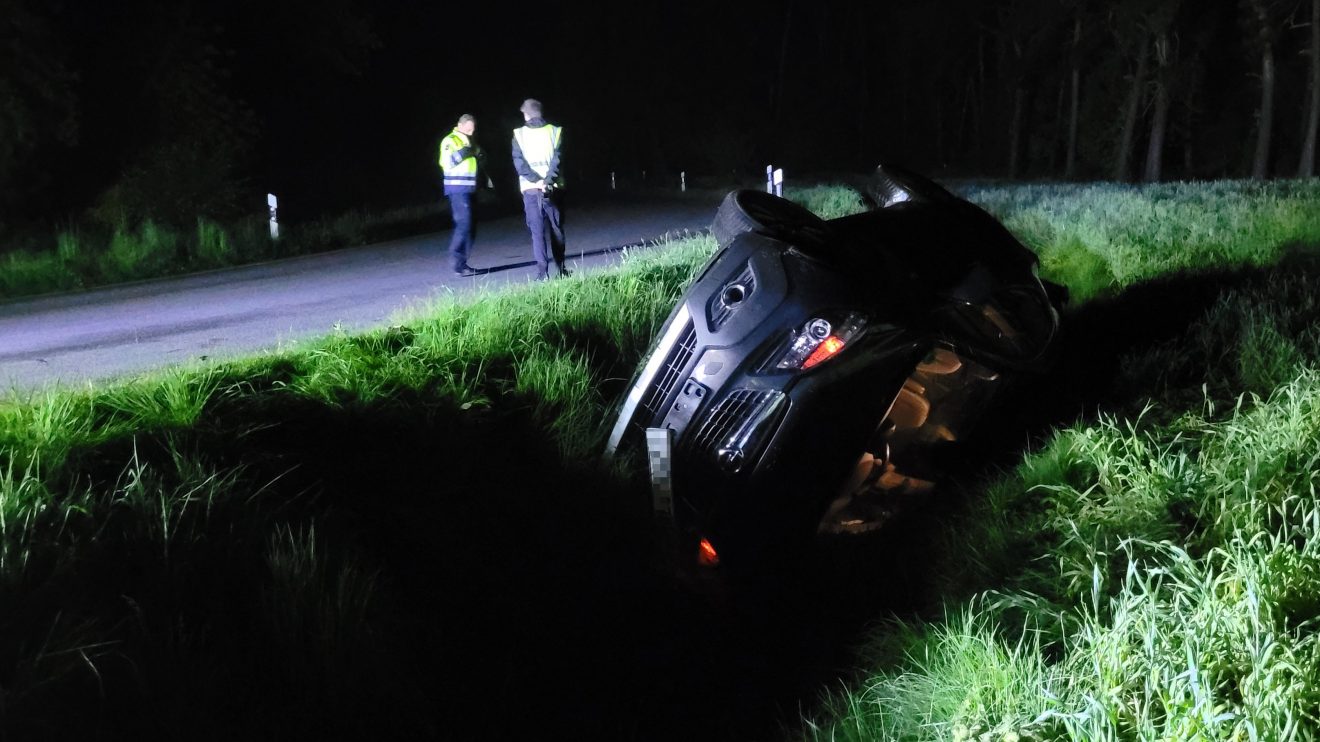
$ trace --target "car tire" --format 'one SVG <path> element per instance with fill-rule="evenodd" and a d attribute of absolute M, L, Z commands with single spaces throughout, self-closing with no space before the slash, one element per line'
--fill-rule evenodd
<path fill-rule="evenodd" d="M 960 200 L 942 186 L 932 180 L 914 172 L 893 164 L 880 164 L 871 175 L 868 191 L 869 199 L 882 208 L 905 202 L 943 203 L 949 204 Z"/>
<path fill-rule="evenodd" d="M 786 199 L 761 191 L 746 189 L 728 193 L 717 211 L 710 231 L 720 246 L 726 246 L 739 236 L 751 232 L 783 241 L 799 248 L 810 249 L 827 244 L 828 228 L 825 221 L 804 207 Z"/>

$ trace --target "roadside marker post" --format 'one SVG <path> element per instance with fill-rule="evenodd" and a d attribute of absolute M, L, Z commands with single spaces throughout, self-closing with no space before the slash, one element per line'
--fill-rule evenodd
<path fill-rule="evenodd" d="M 277 210 L 278 206 L 277 197 L 273 194 L 268 193 L 269 225 L 271 239 L 279 239 L 279 226 L 277 216 Z"/>
<path fill-rule="evenodd" d="M 773 165 L 766 165 L 766 193 L 774 193 L 773 178 Z"/>
<path fill-rule="evenodd" d="M 686 175 L 685 171 L 681 171 L 680 176 L 680 188 L 681 192 L 686 192 Z"/>
<path fill-rule="evenodd" d="M 783 186 L 784 174 L 782 168 L 780 169 L 776 169 L 773 174 L 773 186 L 775 195 L 782 197 L 783 193 Z"/>

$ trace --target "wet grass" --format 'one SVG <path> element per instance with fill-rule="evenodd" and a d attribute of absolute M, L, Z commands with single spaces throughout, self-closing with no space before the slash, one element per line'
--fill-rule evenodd
<path fill-rule="evenodd" d="M 1314 735 L 1316 575 L 1313 498 L 1317 339 L 1317 262 L 1305 250 L 1307 219 L 1285 228 L 1240 223 L 1232 244 L 1252 242 L 1254 250 L 1203 259 L 1197 272 L 1098 243 L 1085 259 L 1050 262 L 1051 275 L 1091 298 L 1071 309 L 1056 370 L 1010 397 L 936 501 L 882 538 L 830 542 L 792 573 L 720 610 L 653 574 L 642 481 L 596 463 L 613 405 L 674 300 L 714 247 L 702 239 L 629 256 L 622 269 L 419 308 L 382 331 L 326 339 L 276 355 L 160 374 L 86 391 L 38 391 L 0 403 L 0 731 L 11 738 L 507 738 L 511 736 L 676 739 L 1037 737 L 1082 739 L 1251 735 L 1265 740 Z M 1014 208 L 1076 214 L 1067 191 L 1033 192 Z M 821 191 L 797 196 L 821 211 L 859 207 L 849 193 Z M 1141 213 L 1118 188 L 1114 222 Z"/>

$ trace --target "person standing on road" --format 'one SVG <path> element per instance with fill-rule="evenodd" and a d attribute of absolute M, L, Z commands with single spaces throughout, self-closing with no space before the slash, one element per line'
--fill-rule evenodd
<path fill-rule="evenodd" d="M 533 256 L 537 266 L 537 280 L 548 279 L 550 258 L 556 263 L 558 277 L 566 276 L 570 273 L 565 264 L 565 240 L 562 225 L 562 178 L 560 174 L 560 161 L 562 128 L 546 122 L 542 117 L 542 105 L 537 99 L 526 99 L 520 108 L 524 116 L 525 125 L 513 131 L 512 155 L 523 199 L 526 222 L 531 235 Z"/>
<path fill-rule="evenodd" d="M 477 183 L 478 160 L 480 149 L 473 140 L 476 127 L 474 116 L 463 113 L 452 131 L 441 140 L 438 162 L 443 171 L 444 192 L 449 201 L 453 225 L 453 232 L 449 248 L 452 269 L 457 276 L 473 276 L 479 273 L 467 263 L 468 255 L 473 245 L 475 229 L 473 214 L 473 204 Z"/>

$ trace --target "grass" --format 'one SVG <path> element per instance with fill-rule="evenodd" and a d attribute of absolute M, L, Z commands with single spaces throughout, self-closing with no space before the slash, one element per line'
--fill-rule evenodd
<path fill-rule="evenodd" d="M 878 633 L 862 647 L 863 671 L 807 722 L 800 736 L 809 739 L 1311 739 L 1320 731 L 1320 600 L 1320 513 L 1314 497 L 1320 469 L 1313 444 L 1320 432 L 1320 370 L 1315 258 L 1297 256 L 1271 270 L 1238 272 L 1199 317 L 1175 336 L 1128 351 L 1120 360 L 1110 389 L 1117 394 L 1096 416 L 1062 426 L 1004 475 L 969 484 L 961 507 L 942 530 L 933 569 L 943 607 L 938 614 Z M 1256 245 L 1218 253 L 1227 266 L 1267 265 L 1280 255 Z M 1140 275 L 1168 262 L 1147 259 L 1114 275 Z M 1282 246 L 1297 237 L 1257 228 L 1250 231 Z"/>
<path fill-rule="evenodd" d="M 1320 239 L 1320 213 L 1313 207 L 1320 195 L 1320 183 L 1313 179 L 1304 181 L 1181 183 L 1135 187 L 1109 184 L 1071 185 L 1037 185 L 1002 188 L 968 187 L 962 194 L 990 211 L 1041 256 L 1043 273 L 1066 279 L 1076 298 L 1085 299 L 1162 275 L 1206 269 L 1267 265 L 1276 260 L 1281 249 L 1294 244 L 1315 245 Z"/>
<path fill-rule="evenodd" d="M 63 229 L 49 237 L 49 247 L 14 249 L 0 253 L 0 300 L 54 292 L 81 289 L 251 263 L 364 244 L 443 229 L 448 225 L 447 208 L 442 203 L 370 213 L 353 211 L 331 217 L 282 224 L 281 239 L 272 240 L 265 219 L 251 219 L 225 224 L 199 218 L 193 231 L 147 221 L 137 226 L 122 226 L 107 230 L 88 227 Z"/>
<path fill-rule="evenodd" d="M 909 528 L 888 560 L 810 576 L 813 604 L 749 609 L 727 624 L 651 576 L 641 482 L 596 463 L 613 405 L 675 299 L 714 248 L 704 237 L 626 256 L 621 269 L 417 307 L 381 331 L 332 337 L 275 355 L 156 374 L 92 389 L 35 391 L 0 402 L 0 732 L 13 738 L 86 736 L 494 738 L 516 734 L 667 738 L 950 739 L 1306 739 L 1320 733 L 1320 647 L 1315 640 L 1320 590 L 1315 440 L 1320 432 L 1320 267 L 1299 245 L 1318 244 L 1315 184 L 1027 187 L 970 191 L 1044 256 L 1044 272 L 1083 297 L 1070 312 L 1058 368 L 1008 404 L 934 508 L 940 516 Z M 856 197 L 837 188 L 789 193 L 827 216 L 861 209 Z M 903 604 L 874 602 L 902 564 L 920 584 Z M 827 636 L 854 671 L 841 678 L 820 644 Z M 225 255 L 224 232 L 207 232 L 197 243 Z"/>
<path fill-rule="evenodd" d="M 947 535 L 944 569 L 970 561 L 1006 584 L 949 606 L 943 619 L 905 628 L 899 649 L 888 636 L 876 640 L 870 665 L 883 668 L 831 702 L 829 723 L 817 722 L 808 737 L 858 739 L 988 738 L 1095 739 L 1308 739 L 1317 731 L 1320 594 L 1320 513 L 1313 496 L 1319 473 L 1313 442 L 1320 431 L 1320 374 L 1306 367 L 1269 398 L 1216 415 L 1209 406 L 1163 427 L 1107 419 L 1067 429 L 988 492 Z M 1012 547 L 986 531 L 1032 540 L 1043 563 L 1003 568 L 1003 555 L 976 554 L 967 544 Z M 1024 523 L 1010 527 L 1004 519 L 1025 516 Z"/>

